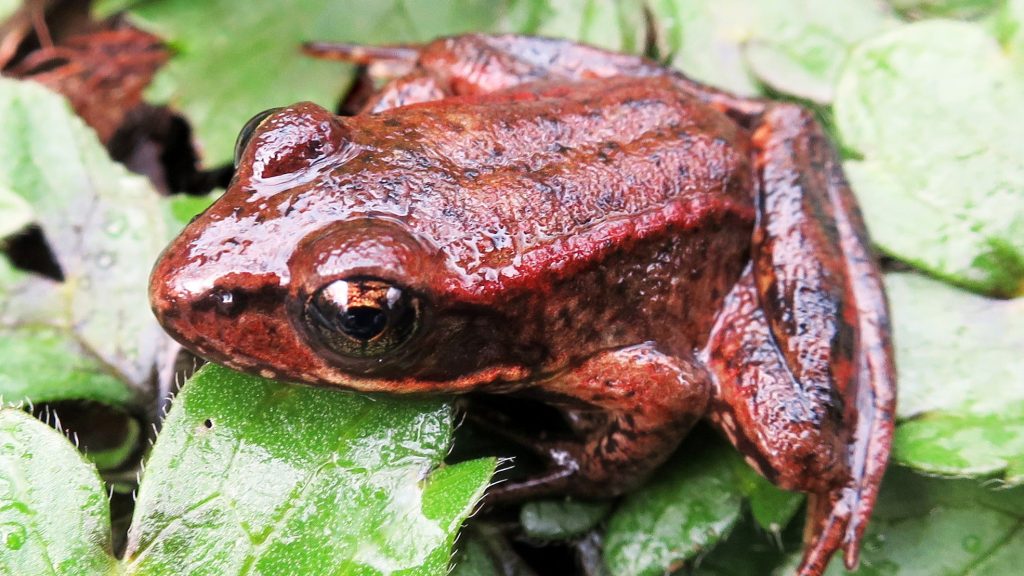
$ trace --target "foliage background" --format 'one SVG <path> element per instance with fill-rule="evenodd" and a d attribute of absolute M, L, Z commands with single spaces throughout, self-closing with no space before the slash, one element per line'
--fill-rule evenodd
<path fill-rule="evenodd" d="M 217 183 L 240 126 L 259 110 L 306 99 L 333 108 L 355 77 L 352 67 L 304 58 L 295 46 L 310 39 L 373 43 L 414 42 L 466 31 L 509 31 L 573 38 L 618 50 L 652 55 L 698 79 L 742 94 L 798 101 L 814 109 L 833 135 L 887 268 L 900 376 L 900 418 L 891 471 L 866 541 L 861 574 L 1017 574 L 1024 556 L 1024 251 L 1024 0 L 777 0 L 353 1 L 248 2 L 171 0 L 101 1 L 91 7 L 107 27 L 134 26 L 158 36 L 171 51 L 144 92 L 148 105 L 177 112 L 191 131 L 198 180 Z M 177 397 L 150 454 L 136 500 L 134 473 L 165 394 L 153 370 L 168 372 L 168 348 L 144 303 L 148 270 L 163 244 L 211 198 L 196 194 L 214 186 L 178 186 L 173 174 L 134 174 L 108 155 L 117 145 L 78 105 L 87 126 L 61 97 L 33 82 L 0 79 L 0 238 L 0 394 L 11 408 L 0 412 L 0 573 L 112 574 L 251 573 L 444 574 L 457 531 L 492 477 L 494 457 L 462 458 L 460 452 L 505 455 L 466 425 L 453 433 L 451 406 L 443 399 L 413 402 L 288 387 L 208 366 Z M 476 517 L 459 539 L 458 576 L 546 573 L 617 574 L 756 574 L 789 572 L 798 558 L 801 497 L 776 490 L 751 472 L 727 445 L 699 431 L 647 486 L 617 502 L 532 501 L 516 512 Z M 12 0 L 0 3 L 7 36 L 31 10 Z M 33 239 L 45 246 L 56 273 L 23 256 Z M 85 459 L 61 435 L 24 414 L 24 409 L 82 442 Z M 138 170 L 139 143 L 125 161 Z M 119 423 L 115 434 L 96 432 L 111 421 Z M 16 63 L 11 60 L 4 74 L 18 77 Z M 456 452 L 444 462 L 454 433 Z"/>

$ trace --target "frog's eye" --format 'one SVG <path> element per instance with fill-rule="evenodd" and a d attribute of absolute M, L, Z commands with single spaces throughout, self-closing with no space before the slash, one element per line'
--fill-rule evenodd
<path fill-rule="evenodd" d="M 306 322 L 312 330 L 327 347 L 343 355 L 363 358 L 381 356 L 397 348 L 412 336 L 419 324 L 419 300 L 406 291 L 386 281 L 372 278 L 358 278 L 346 280 L 337 280 L 318 290 L 307 303 L 305 309 Z"/>
<path fill-rule="evenodd" d="M 241 158 L 252 136 L 261 123 L 273 114 L 282 109 L 278 107 L 265 110 L 257 114 L 247 121 L 241 130 L 236 140 L 234 151 L 234 167 L 237 168 Z"/>

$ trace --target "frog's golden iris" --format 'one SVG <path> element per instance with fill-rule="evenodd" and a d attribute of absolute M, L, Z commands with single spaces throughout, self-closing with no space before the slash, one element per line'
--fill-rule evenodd
<path fill-rule="evenodd" d="M 383 280 L 371 278 L 355 278 L 346 280 L 337 280 L 317 291 L 305 306 L 305 319 L 314 334 L 327 346 L 340 354 L 358 357 L 376 357 L 384 355 L 405 343 L 414 333 L 418 324 L 420 302 L 407 291 Z"/>

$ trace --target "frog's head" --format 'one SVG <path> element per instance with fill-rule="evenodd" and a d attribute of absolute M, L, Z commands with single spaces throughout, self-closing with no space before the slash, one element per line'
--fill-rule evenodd
<path fill-rule="evenodd" d="M 157 319 L 176 340 L 206 359 L 267 377 L 373 391 L 454 391 L 468 389 L 485 382 L 521 380 L 526 374 L 523 347 L 514 343 L 504 316 L 485 304 L 461 302 L 445 290 L 452 283 L 443 253 L 430 238 L 403 220 L 359 207 L 341 209 L 338 186 L 330 181 L 346 171 L 367 170 L 358 160 L 359 146 L 350 140 L 347 122 L 312 104 L 301 104 L 258 117 L 241 133 L 236 174 L 225 195 L 189 224 L 160 257 L 151 277 L 150 298 Z"/>

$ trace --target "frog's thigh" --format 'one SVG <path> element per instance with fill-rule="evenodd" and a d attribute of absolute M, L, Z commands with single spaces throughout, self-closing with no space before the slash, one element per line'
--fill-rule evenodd
<path fill-rule="evenodd" d="M 418 70 L 405 76 L 390 81 L 378 92 L 371 97 L 362 108 L 361 113 L 376 113 L 395 108 L 408 105 L 440 100 L 449 95 L 439 80 Z"/>
<path fill-rule="evenodd" d="M 705 353 L 707 366 L 715 376 L 716 388 L 709 414 L 710 421 L 722 431 L 744 456 L 748 463 L 766 477 L 783 488 L 814 492 L 826 492 L 848 474 L 845 459 L 845 437 L 842 432 L 839 402 L 826 386 L 807 390 L 794 378 L 771 336 L 764 312 L 760 309 L 752 272 L 748 269 L 729 295 Z"/>
<path fill-rule="evenodd" d="M 496 91 L 539 80 L 575 80 L 624 76 L 649 76 L 666 74 L 666 70 L 652 62 L 636 56 L 612 52 L 562 39 L 544 38 L 514 35 L 489 35 L 469 34 L 439 40 L 425 45 L 421 49 L 419 64 L 426 73 L 445 80 L 455 94 L 478 94 Z"/>
<path fill-rule="evenodd" d="M 605 496 L 623 492 L 639 483 L 671 454 L 695 422 L 705 413 L 710 395 L 710 380 L 704 368 L 695 362 L 663 355 L 651 343 L 601 353 L 568 374 L 544 386 L 551 392 L 584 403 L 605 419 L 588 419 L 587 432 L 578 445 L 570 446 L 566 452 L 578 469 L 567 488 L 570 492 L 585 496 Z"/>

